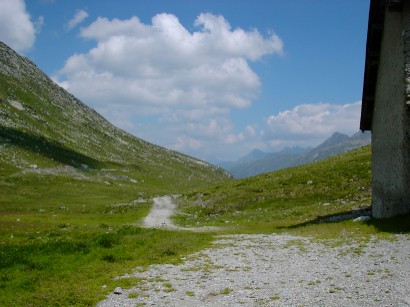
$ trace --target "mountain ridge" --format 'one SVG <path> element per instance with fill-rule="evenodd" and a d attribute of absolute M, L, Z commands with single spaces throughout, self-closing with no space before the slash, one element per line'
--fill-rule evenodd
<path fill-rule="evenodd" d="M 370 133 L 363 133 L 359 131 L 350 137 L 348 135 L 336 132 L 323 142 L 314 148 L 301 149 L 297 150 L 289 150 L 285 149 L 278 152 L 267 154 L 263 158 L 253 160 L 240 158 L 236 161 L 228 163 L 224 163 L 218 164 L 232 174 L 236 178 L 245 178 L 289 167 L 311 163 L 317 161 L 342 153 L 370 144 Z M 248 153 L 245 157 L 249 157 Z"/>

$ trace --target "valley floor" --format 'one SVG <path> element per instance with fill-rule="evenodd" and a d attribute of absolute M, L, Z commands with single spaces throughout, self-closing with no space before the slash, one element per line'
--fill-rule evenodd
<path fill-rule="evenodd" d="M 133 288 L 121 290 L 119 294 L 110 294 L 99 306 L 232 306 L 295 306 L 299 305 L 314 306 L 410 306 L 410 239 L 408 235 L 392 235 L 392 239 L 386 240 L 374 238 L 367 242 L 343 244 L 332 246 L 304 237 L 300 237 L 282 234 L 269 235 L 230 235 L 218 236 L 213 247 L 182 259 L 182 265 L 151 265 L 148 269 L 136 268 L 134 273 L 119 278 L 135 277 L 138 281 Z"/>

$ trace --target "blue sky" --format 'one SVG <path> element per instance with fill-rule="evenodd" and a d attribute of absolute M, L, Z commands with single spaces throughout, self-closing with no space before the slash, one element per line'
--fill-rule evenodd
<path fill-rule="evenodd" d="M 359 130 L 360 106 L 362 90 L 369 0 L 202 0 L 94 0 L 0 0 L 0 39 L 31 60 L 55 81 L 119 127 L 145 140 L 212 162 L 238 159 L 255 148 L 271 152 L 294 146 L 316 146 L 336 131 L 351 135 Z"/>

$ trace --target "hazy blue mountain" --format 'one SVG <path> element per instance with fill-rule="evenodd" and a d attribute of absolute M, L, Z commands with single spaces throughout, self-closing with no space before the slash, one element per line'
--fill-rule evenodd
<path fill-rule="evenodd" d="M 369 132 L 361 133 L 363 132 L 358 132 L 350 137 L 344 134 L 336 132 L 330 137 L 321 144 L 307 153 L 301 156 L 297 164 L 297 165 L 309 163 L 321 160 L 326 158 L 332 156 L 352 150 L 356 148 L 361 147 L 367 145 L 371 143 L 371 133 Z"/>
<path fill-rule="evenodd" d="M 309 163 L 321 160 L 331 156 L 346 152 L 359 147 L 367 145 L 371 143 L 371 134 L 368 132 L 358 132 L 350 137 L 347 135 L 336 132 L 321 144 L 313 149 L 309 148 L 288 148 L 276 153 L 265 154 L 260 158 L 251 159 L 251 157 L 255 157 L 254 151 L 242 158 L 234 162 L 224 163 L 219 165 L 229 171 L 235 178 L 244 178 L 280 169 Z"/>
<path fill-rule="evenodd" d="M 300 154 L 289 152 L 284 150 L 279 152 L 270 154 L 261 159 L 250 161 L 234 163 L 227 169 L 234 177 L 239 178 L 243 178 L 252 176 L 283 168 L 289 167 L 295 164 Z"/>
<path fill-rule="evenodd" d="M 255 149 L 243 157 L 238 160 L 238 162 L 244 162 L 242 163 L 249 162 L 261 159 L 270 154 L 262 151 L 263 150 Z"/>

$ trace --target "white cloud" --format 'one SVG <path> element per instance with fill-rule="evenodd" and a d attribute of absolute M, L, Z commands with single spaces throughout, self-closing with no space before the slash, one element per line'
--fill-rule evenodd
<path fill-rule="evenodd" d="M 228 143 L 242 142 L 245 138 L 245 134 L 235 133 L 228 114 L 231 109 L 249 107 L 259 94 L 260 82 L 258 75 L 250 67 L 249 62 L 259 60 L 265 56 L 283 54 L 283 42 L 278 36 L 272 33 L 265 37 L 256 30 L 248 31 L 238 28 L 233 30 L 225 17 L 208 14 L 202 14 L 194 21 L 195 31 L 188 31 L 175 15 L 162 13 L 153 17 L 150 24 L 144 24 L 137 16 L 124 20 L 99 17 L 89 26 L 81 29 L 80 35 L 84 38 L 96 41 L 96 46 L 86 53 L 76 54 L 68 58 L 64 66 L 54 78 L 60 84 L 96 109 L 116 124 L 150 141 L 193 154 L 203 157 L 215 147 L 221 147 Z"/>
<path fill-rule="evenodd" d="M 67 26 L 69 30 L 73 29 L 74 28 L 81 23 L 89 16 L 87 12 L 84 10 L 77 10 L 75 14 L 72 19 L 68 22 Z"/>
<path fill-rule="evenodd" d="M 119 85 L 122 93 L 122 99 L 132 105 L 138 104 L 143 106 L 162 105 L 197 105 L 208 106 L 213 105 L 242 108 L 249 106 L 258 93 L 260 82 L 258 77 L 249 66 L 247 61 L 266 54 L 282 52 L 280 39 L 275 35 L 265 39 L 257 31 L 247 32 L 240 30 L 230 31 L 227 22 L 224 36 L 211 30 L 208 20 L 205 27 L 191 34 L 182 26 L 174 15 L 160 14 L 153 17 L 151 25 L 142 24 L 137 17 L 122 21 L 115 19 L 111 21 L 104 18 L 99 18 L 87 28 L 81 30 L 82 37 L 98 40 L 98 46 L 86 54 L 76 55 L 69 58 L 61 73 L 69 81 L 69 89 L 90 101 L 97 101 L 107 103 L 99 98 L 111 99 L 113 94 L 117 97 Z M 197 23 L 204 22 L 212 16 L 208 14 L 197 18 Z M 240 46 L 241 37 L 245 42 Z M 101 93 L 96 98 L 93 93 Z M 229 39 L 229 34 L 234 37 Z M 231 47 L 236 43 L 236 48 Z"/>
<path fill-rule="evenodd" d="M 338 105 L 329 103 L 309 104 L 304 104 L 297 106 L 290 110 L 287 110 L 271 116 L 267 120 L 267 128 L 264 132 L 263 138 L 271 147 L 290 146 L 298 145 L 301 146 L 309 146 L 316 145 L 335 132 L 345 133 L 350 135 L 358 131 L 360 118 L 361 102 L 356 102 L 351 104 Z"/>
<path fill-rule="evenodd" d="M 35 27 L 30 19 L 30 16 L 26 9 L 24 0 L 16 0 L 12 1 L 8 0 L 0 0 L 0 40 L 4 42 L 17 51 L 22 52 L 27 51 L 34 45 L 36 32 Z M 37 24 L 41 23 L 44 21 L 41 16 Z"/>
<path fill-rule="evenodd" d="M 39 16 L 37 20 L 37 21 L 34 22 L 34 26 L 35 30 L 36 33 L 40 33 L 43 26 L 45 22 L 44 18 L 43 16 Z"/>

